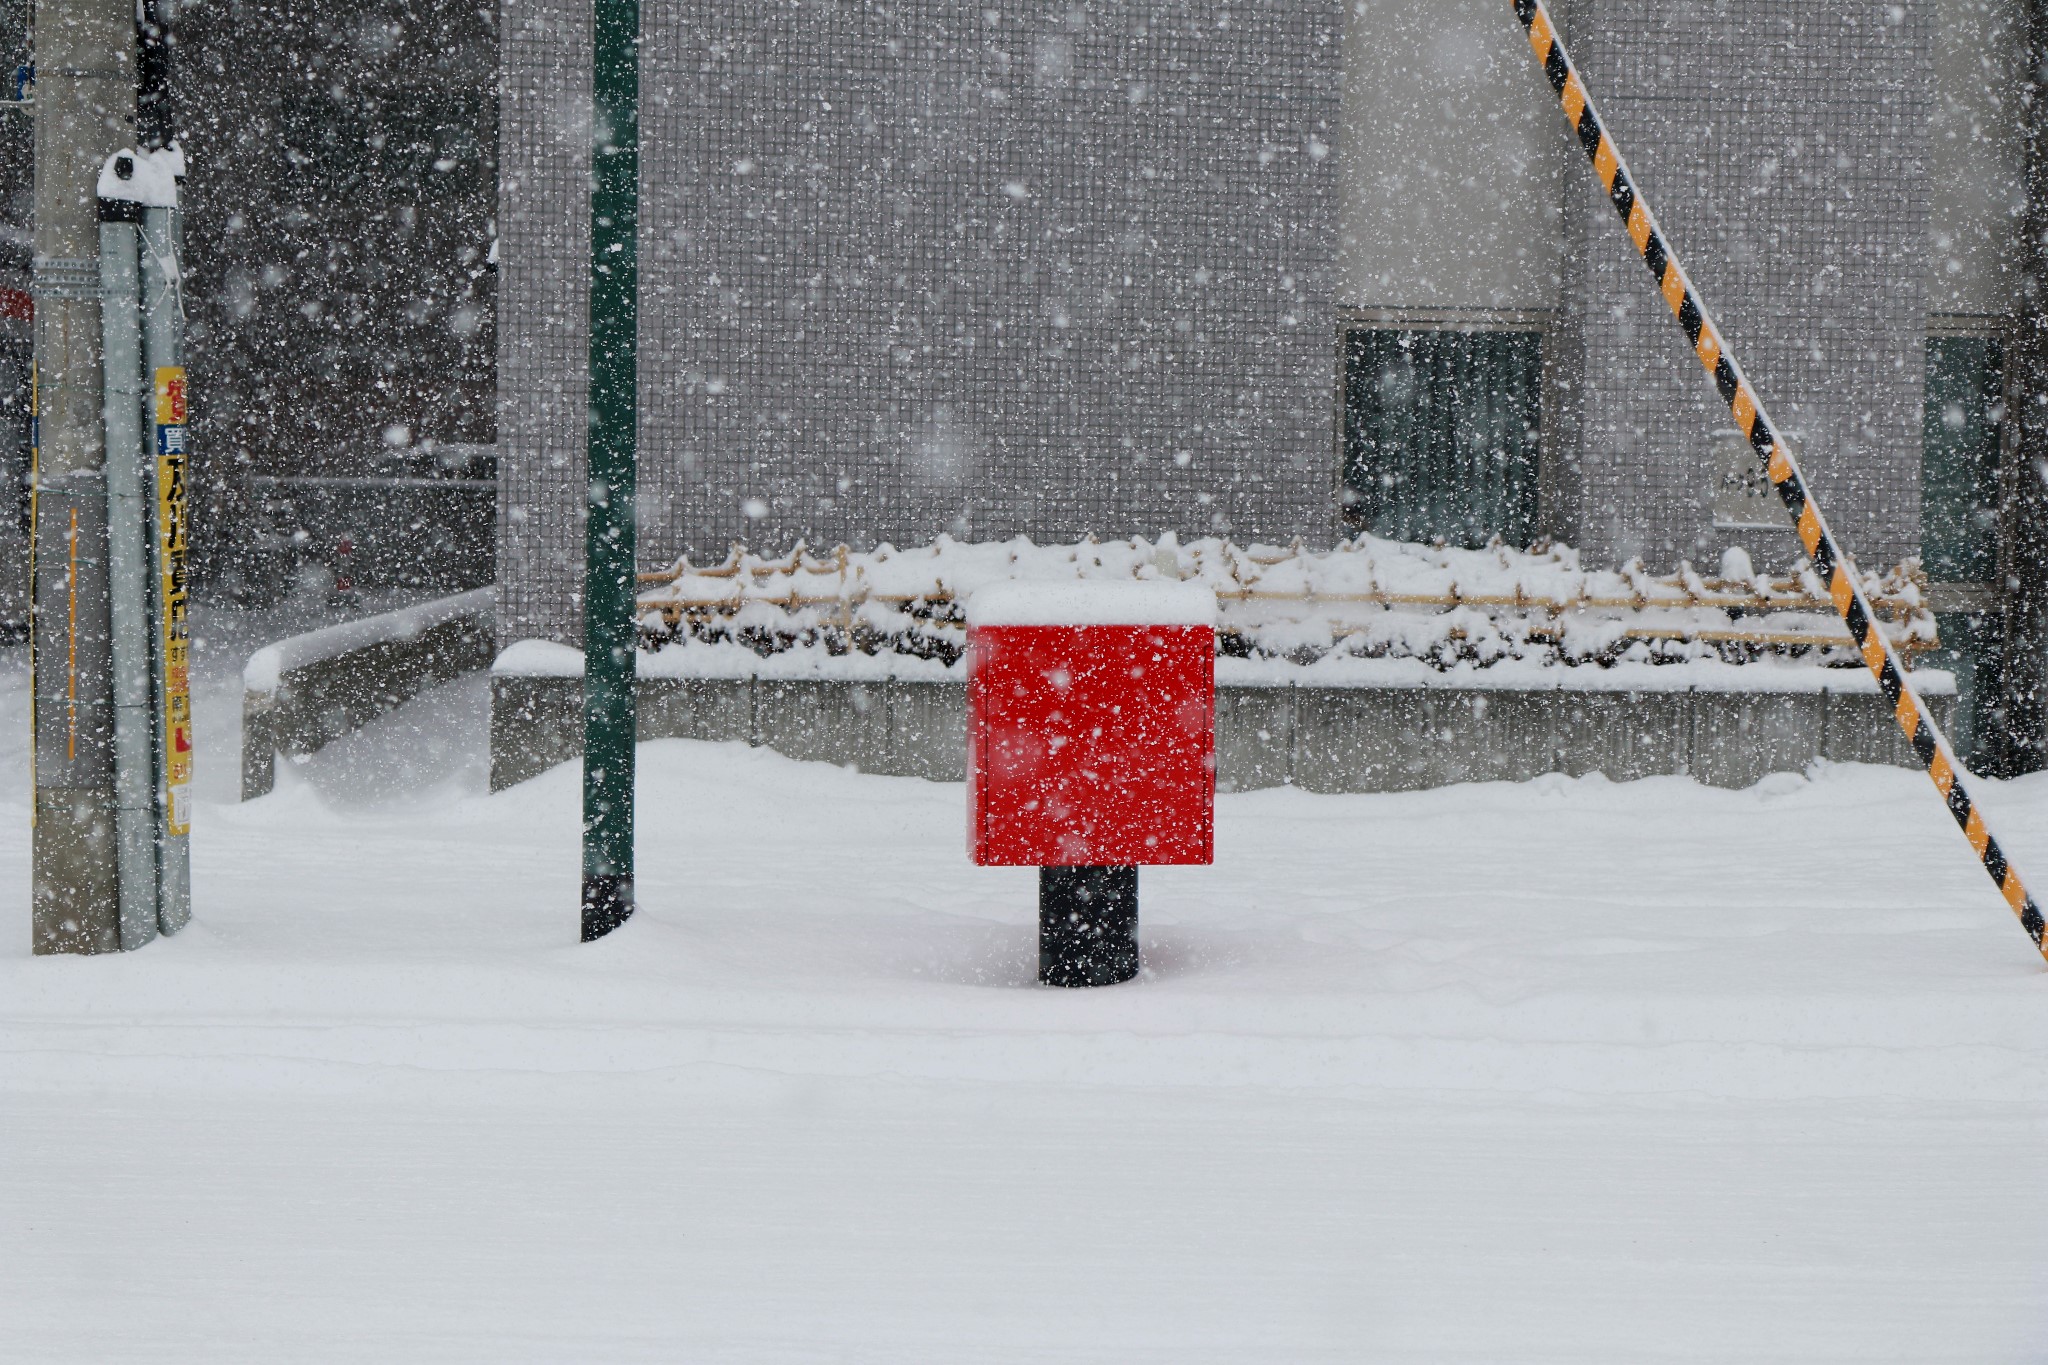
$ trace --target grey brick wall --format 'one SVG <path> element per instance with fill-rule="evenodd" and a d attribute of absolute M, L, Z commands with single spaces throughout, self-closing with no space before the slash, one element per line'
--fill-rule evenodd
<path fill-rule="evenodd" d="M 941 531 L 978 538 L 1229 532 L 1242 538 L 1334 537 L 1331 306 L 1339 8 L 1322 0 L 981 6 L 954 1 L 724 4 L 664 2 L 647 6 L 644 57 L 641 560 L 719 553 L 735 537 L 758 546 L 924 540 Z M 585 369 L 588 6 L 559 0 L 506 0 L 503 9 L 499 574 L 505 637 L 572 634 L 577 629 Z"/>
<path fill-rule="evenodd" d="M 1931 5 L 1797 0 L 1572 0 L 1561 20 L 1569 44 L 1665 230 L 1781 426 L 1803 435 L 1802 457 L 1830 520 L 1865 564 L 1888 564 L 1917 548 L 1929 208 L 1926 156 L 1930 99 Z M 1573 399 L 1554 407 L 1555 451 L 1571 464 L 1560 484 L 1577 495 L 1553 511 L 1553 526 L 1596 559 L 1714 562 L 1726 540 L 1711 529 L 1709 433 L 1728 420 L 1582 161 L 1567 180 L 1565 300 L 1554 350 Z M 1782 562 L 1795 550 L 1790 534 L 1739 534 L 1735 539 Z"/>

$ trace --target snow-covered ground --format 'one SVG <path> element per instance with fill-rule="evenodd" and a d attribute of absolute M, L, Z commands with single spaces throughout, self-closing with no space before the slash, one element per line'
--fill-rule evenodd
<path fill-rule="evenodd" d="M 481 684 L 450 686 L 281 775 L 274 796 L 233 806 L 234 654 L 256 627 L 219 618 L 202 696 L 193 928 L 119 959 L 29 957 L 23 651 L 0 653 L 0 1011 L 0 1361 L 1796 1361 L 2038 1360 L 2048 1355 L 2048 975 L 1915 773 L 1832 767 L 1731 793 L 1679 781 L 1544 780 L 1394 796 L 1231 795 L 1219 801 L 1217 866 L 1143 874 L 1146 975 L 1128 986 L 1075 994 L 1033 986 L 1033 874 L 966 865 L 962 788 L 853 774 L 739 747 L 668 741 L 643 747 L 640 915 L 600 945 L 575 944 L 576 771 L 485 796 Z M 1987 801 L 2023 867 L 2048 880 L 2048 778 L 1993 787 Z"/>

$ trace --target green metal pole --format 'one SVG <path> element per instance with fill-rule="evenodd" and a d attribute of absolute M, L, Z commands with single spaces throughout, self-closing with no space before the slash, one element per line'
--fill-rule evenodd
<path fill-rule="evenodd" d="M 592 249 L 585 609 L 582 939 L 589 942 L 613 931 L 632 914 L 635 756 L 635 545 L 638 141 L 639 0 L 594 0 Z"/>

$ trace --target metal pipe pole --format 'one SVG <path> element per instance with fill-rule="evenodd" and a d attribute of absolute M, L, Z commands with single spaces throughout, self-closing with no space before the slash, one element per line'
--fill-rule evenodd
<path fill-rule="evenodd" d="M 635 491 L 637 444 L 637 337 L 638 77 L 639 0 L 594 0 L 592 240 L 586 529 L 582 937 L 587 942 L 611 933 L 633 910 L 635 739 Z"/>
<path fill-rule="evenodd" d="M 1120 983 L 1137 977 L 1142 965 L 1138 936 L 1138 868 L 1134 866 L 1049 866 L 1040 868 L 1039 981 L 1060 987 L 1094 987 Z"/>
<path fill-rule="evenodd" d="M 113 774 L 101 387 L 101 331 L 96 180 L 104 158 L 126 144 L 135 106 L 133 0 L 38 0 L 35 18 L 35 335 L 39 420 L 34 562 L 35 784 L 32 854 L 32 948 L 36 953 L 113 951 L 119 947 L 119 903 L 113 831 Z"/>
<path fill-rule="evenodd" d="M 190 690 L 187 559 L 189 547 L 189 430 L 186 374 L 182 362 L 183 304 L 180 207 L 152 204 L 143 213 L 141 268 L 144 373 L 150 377 L 149 437 L 150 539 L 153 551 L 152 620 L 158 623 L 152 653 L 154 665 L 156 809 L 155 836 L 160 873 L 157 908 L 159 928 L 166 934 L 177 933 L 191 918 L 189 855 L 190 788 L 193 748 Z"/>
<path fill-rule="evenodd" d="M 154 842 L 158 870 L 155 918 L 162 933 L 175 933 L 190 920 L 189 824 L 192 741 L 186 563 L 189 525 L 187 387 L 181 350 L 185 316 L 181 260 L 184 157 L 176 142 L 171 93 L 174 0 L 138 0 L 135 25 L 138 49 L 136 143 L 155 173 L 140 219 L 140 291 L 147 436 L 142 445 L 150 555 L 150 616 Z"/>
<path fill-rule="evenodd" d="M 116 855 L 119 884 L 119 942 L 124 951 L 142 947 L 157 935 L 158 878 L 155 830 L 154 702 L 148 516 L 143 462 L 139 242 L 140 206 L 123 200 L 101 199 L 99 235 L 104 373 L 102 422 L 106 441 L 108 572 L 110 603 Z M 116 175 L 124 162 L 132 179 L 134 157 L 116 155 Z"/>

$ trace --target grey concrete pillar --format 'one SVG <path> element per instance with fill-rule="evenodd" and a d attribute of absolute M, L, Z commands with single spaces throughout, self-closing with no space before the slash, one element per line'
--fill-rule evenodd
<path fill-rule="evenodd" d="M 36 605 L 35 825 L 32 843 L 33 949 L 36 953 L 112 951 L 119 947 L 118 892 L 113 843 L 113 776 L 101 384 L 101 345 L 96 178 L 103 160 L 130 140 L 134 106 L 134 0 L 43 0 L 36 7 L 35 224 L 36 352 L 40 422 L 34 592 Z"/>

